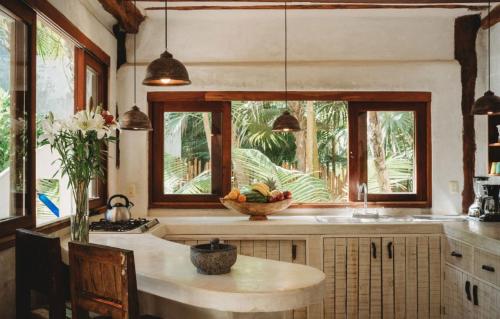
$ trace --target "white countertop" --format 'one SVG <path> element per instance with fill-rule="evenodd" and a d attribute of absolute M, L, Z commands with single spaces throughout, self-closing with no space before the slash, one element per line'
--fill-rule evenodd
<path fill-rule="evenodd" d="M 134 251 L 138 289 L 142 292 L 194 306 L 231 312 L 273 312 L 290 310 L 321 302 L 323 295 L 325 274 L 319 270 L 308 266 L 238 255 L 237 261 L 229 274 L 212 276 L 198 274 L 195 268 L 190 261 L 190 250 L 188 246 L 175 243 L 162 239 L 153 234 L 159 233 L 163 234 L 165 225 L 158 225 L 151 232 L 143 234 L 91 234 L 90 241 L 98 244 L 111 246 Z M 62 239 L 63 259 L 68 264 L 67 247 L 68 237 Z"/>

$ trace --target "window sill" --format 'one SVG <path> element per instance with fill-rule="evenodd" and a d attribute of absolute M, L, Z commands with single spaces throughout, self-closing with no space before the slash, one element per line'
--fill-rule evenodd
<path fill-rule="evenodd" d="M 37 227 L 34 230 L 41 233 L 48 234 L 61 230 L 70 226 L 70 217 L 68 216 L 45 224 Z M 0 251 L 2 251 L 10 248 L 15 247 L 15 235 L 8 235 L 0 239 Z M 104 213 L 106 210 L 106 205 L 98 208 L 91 210 L 90 216 L 97 216 Z"/>

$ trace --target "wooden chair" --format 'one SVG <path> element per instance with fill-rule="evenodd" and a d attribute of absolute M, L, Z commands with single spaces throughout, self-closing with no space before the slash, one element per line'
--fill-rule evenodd
<path fill-rule="evenodd" d="M 64 319 L 66 311 L 65 300 L 68 295 L 67 282 L 64 277 L 64 267 L 61 257 L 61 252 L 60 239 L 56 237 L 52 237 L 39 233 L 19 228 L 16 232 L 15 246 L 16 274 L 16 317 L 20 319 L 37 318 Z M 48 298 L 48 311 L 42 308 L 38 309 L 31 309 L 31 292 L 32 290 L 47 296 Z"/>
<path fill-rule="evenodd" d="M 149 315 L 139 316 L 139 307 L 135 269 L 134 256 L 132 251 L 99 245 L 70 242 L 69 247 L 72 311 L 72 319 L 78 319 L 87 318 L 89 312 L 117 319 L 157 318 Z"/>

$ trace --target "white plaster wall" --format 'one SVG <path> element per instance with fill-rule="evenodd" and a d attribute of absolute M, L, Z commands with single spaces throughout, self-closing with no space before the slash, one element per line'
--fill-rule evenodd
<path fill-rule="evenodd" d="M 399 11 L 397 16 L 390 10 L 327 11 L 289 12 L 289 89 L 309 91 L 320 90 L 354 90 L 432 91 L 433 213 L 458 213 L 461 205 L 460 193 L 450 194 L 448 187 L 448 181 L 458 181 L 461 190 L 463 186 L 461 133 L 462 125 L 460 104 L 461 98 L 460 67 L 454 59 L 454 18 L 467 12 L 454 10 L 434 11 Z M 193 82 L 191 86 L 165 89 L 172 90 L 283 90 L 283 13 L 262 11 L 228 12 L 169 12 L 169 49 L 175 56 L 186 64 Z M 126 193 L 131 184 L 136 191 L 134 198 L 134 215 L 147 215 L 148 177 L 147 133 L 122 133 L 122 165 L 118 179 L 118 189 Z M 163 51 L 162 15 L 151 16 L 142 24 L 138 39 L 138 104 L 147 112 L 146 91 L 163 90 L 141 86 L 147 63 Z M 132 106 L 133 82 L 131 65 L 124 65 L 118 72 L 118 102 L 121 113 Z M 477 158 L 478 163 L 485 162 L 485 158 Z M 132 53 L 129 38 L 128 55 Z M 478 120 L 478 126 L 484 125 L 484 121 Z"/>
<path fill-rule="evenodd" d="M 74 0 L 49 0 L 57 9 L 70 19 L 73 24 L 75 25 L 93 41 L 105 52 L 110 56 L 111 62 L 109 84 L 110 91 L 109 94 L 110 108 L 114 114 L 114 107 L 116 99 L 116 40 L 110 31 L 94 17 L 94 16 L 80 1 Z M 14 248 L 0 252 L 0 317 L 3 319 L 15 319 L 15 273 Z M 114 170 L 114 161 L 110 159 L 109 172 L 109 178 L 110 192 L 113 193 L 116 183 L 116 170 Z M 114 148 L 110 147 L 110 157 L 114 157 Z"/>

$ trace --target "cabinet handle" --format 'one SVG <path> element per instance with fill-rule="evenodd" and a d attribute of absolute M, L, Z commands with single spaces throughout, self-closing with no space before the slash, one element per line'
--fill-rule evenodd
<path fill-rule="evenodd" d="M 298 245 L 294 244 L 292 246 L 292 260 L 296 260 L 297 256 L 297 246 Z"/>
<path fill-rule="evenodd" d="M 482 269 L 486 271 L 493 272 L 495 272 L 495 268 L 491 266 L 487 265 L 482 265 Z"/>
<path fill-rule="evenodd" d="M 478 287 L 477 285 L 473 285 L 473 298 L 474 302 L 473 300 L 474 305 L 478 305 Z"/>
<path fill-rule="evenodd" d="M 468 300 L 471 301 L 471 296 L 470 285 L 470 281 L 466 281 L 465 285 L 465 289 L 466 295 Z"/>
<path fill-rule="evenodd" d="M 372 256 L 375 260 L 377 255 L 376 250 L 376 244 L 373 242 L 371 242 L 372 252 Z"/>
<path fill-rule="evenodd" d="M 393 243 L 392 241 L 387 244 L 388 254 L 389 259 L 392 259 L 393 255 L 392 250 Z"/>
<path fill-rule="evenodd" d="M 462 258 L 462 254 L 458 252 L 452 251 L 451 254 L 451 256 L 459 258 Z"/>

